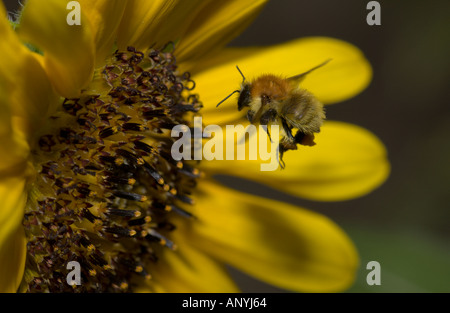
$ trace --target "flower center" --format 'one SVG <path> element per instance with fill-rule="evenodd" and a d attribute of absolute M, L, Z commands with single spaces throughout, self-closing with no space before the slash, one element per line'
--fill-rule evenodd
<path fill-rule="evenodd" d="M 25 282 L 27 291 L 104 291 L 108 292 L 131 291 L 133 287 L 151 278 L 151 265 L 158 260 L 158 252 L 165 247 L 174 249 L 176 244 L 168 239 L 175 226 L 169 222 L 171 214 L 180 214 L 188 218 L 192 216 L 185 207 L 193 202 L 189 196 L 195 186 L 199 171 L 185 162 L 172 160 L 171 147 L 175 139 L 170 136 L 170 130 L 176 125 L 183 124 L 191 126 L 194 114 L 202 107 L 197 96 L 189 92 L 195 86 L 188 73 L 180 75 L 176 72 L 175 58 L 172 53 L 151 49 L 145 54 L 130 47 L 126 52 L 116 52 L 106 65 L 96 73 L 93 83 L 78 99 L 64 99 L 61 110 L 48 120 L 53 126 L 54 130 L 40 137 L 33 155 L 38 174 L 31 189 L 23 223 L 28 241 L 27 248 L 28 255 Z M 74 260 L 80 264 L 81 285 L 70 285 L 65 281 L 69 271 L 66 264 Z"/>

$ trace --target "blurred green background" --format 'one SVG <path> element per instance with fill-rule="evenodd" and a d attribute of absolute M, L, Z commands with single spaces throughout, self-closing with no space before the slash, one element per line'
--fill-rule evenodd
<path fill-rule="evenodd" d="M 368 0 L 272 0 L 248 29 L 229 45 L 244 46 L 274 44 L 305 36 L 328 36 L 345 40 L 358 46 L 366 55 L 374 69 L 373 81 L 365 91 L 353 99 L 327 107 L 327 118 L 356 124 L 364 127 L 376 134 L 386 144 L 392 168 L 390 177 L 381 187 L 364 197 L 348 201 L 324 203 L 303 200 L 273 190 L 267 187 L 228 177 L 219 177 L 222 182 L 233 187 L 305 207 L 330 217 L 344 229 L 354 241 L 360 253 L 361 265 L 357 280 L 349 292 L 450 292 L 450 187 L 450 146 L 449 142 L 450 128 L 449 88 L 450 74 L 450 0 L 412 0 L 378 1 L 381 6 L 381 26 L 369 26 L 366 22 Z M 244 292 L 279 292 L 283 291 L 261 283 L 230 268 Z M 366 282 L 366 264 L 373 259 L 381 264 L 381 286 L 369 286 Z M 12 12 L 17 5 L 18 0 L 2 0 Z"/>

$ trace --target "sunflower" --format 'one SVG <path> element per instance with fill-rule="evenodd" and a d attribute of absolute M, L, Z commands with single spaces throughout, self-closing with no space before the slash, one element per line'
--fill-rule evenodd
<path fill-rule="evenodd" d="M 238 288 L 227 273 L 226 265 L 230 265 L 268 283 L 293 291 L 340 291 L 352 285 L 358 265 L 357 252 L 351 241 L 337 225 L 325 217 L 302 208 L 233 190 L 215 181 L 214 174 L 233 175 L 264 183 L 281 191 L 310 199 L 328 201 L 350 199 L 367 193 L 385 181 L 389 168 L 383 144 L 367 130 L 346 123 L 326 121 L 316 139 L 317 146 L 285 153 L 286 169 L 261 173 L 258 161 L 176 161 L 170 156 L 171 128 L 179 124 L 191 126 L 193 117 L 202 115 L 204 124 L 236 124 L 244 120 L 231 99 L 215 110 L 218 100 L 235 87 L 238 78 L 234 66 L 238 63 L 250 76 L 273 71 L 290 77 L 331 58 L 333 62 L 307 77 L 303 85 L 327 105 L 350 98 L 365 88 L 371 79 L 371 68 L 361 52 L 350 44 L 331 38 L 305 38 L 270 47 L 226 48 L 226 44 L 246 27 L 263 7 L 265 1 L 149 1 L 79 0 L 82 25 L 68 25 L 66 18 L 71 11 L 63 0 L 29 1 L 24 7 L 15 30 L 5 18 L 0 19 L 0 126 L 0 290 L 4 292 L 25 291 L 81 291 L 236 292 Z M 66 284 L 67 264 L 72 261 L 81 263 L 81 286 Z M 0 5 L 0 14 L 7 15 Z"/>

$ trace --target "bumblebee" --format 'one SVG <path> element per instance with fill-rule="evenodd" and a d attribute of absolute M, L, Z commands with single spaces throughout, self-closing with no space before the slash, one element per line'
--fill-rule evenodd
<path fill-rule="evenodd" d="M 327 60 L 321 64 L 301 74 L 288 78 L 284 78 L 280 76 L 272 74 L 265 74 L 258 77 L 249 83 L 237 65 L 236 67 L 243 78 L 240 90 L 235 90 L 218 104 L 218 106 L 235 93 L 239 93 L 238 103 L 238 110 L 240 111 L 248 106 L 247 117 L 248 121 L 254 124 L 258 122 L 261 125 L 278 125 L 280 128 L 280 135 L 281 137 L 279 145 L 280 164 L 284 169 L 284 163 L 282 159 L 284 152 L 297 149 L 297 144 L 308 146 L 315 146 L 314 137 L 314 133 L 318 133 L 325 117 L 323 104 L 315 98 L 313 94 L 299 87 L 300 82 L 311 72 L 327 64 L 331 60 Z M 297 129 L 295 136 L 291 131 Z M 270 139 L 269 127 L 267 127 L 268 135 Z"/>

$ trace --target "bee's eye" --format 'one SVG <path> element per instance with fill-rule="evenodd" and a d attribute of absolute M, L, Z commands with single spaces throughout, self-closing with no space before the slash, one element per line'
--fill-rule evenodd
<path fill-rule="evenodd" d="M 251 99 L 250 85 L 249 84 L 245 84 L 243 87 L 238 100 L 238 109 L 239 111 L 243 109 L 244 106 L 249 106 Z"/>

